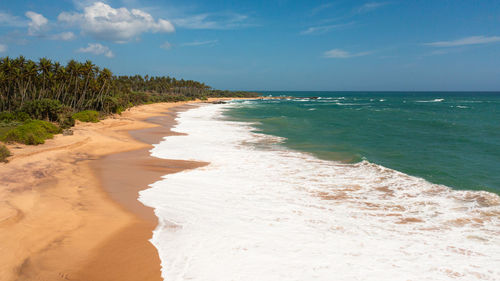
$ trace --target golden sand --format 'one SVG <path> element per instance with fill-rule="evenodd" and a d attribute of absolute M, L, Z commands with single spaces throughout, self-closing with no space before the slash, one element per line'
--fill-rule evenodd
<path fill-rule="evenodd" d="M 181 103 L 161 103 L 135 107 L 117 116 L 103 120 L 98 123 L 78 123 L 73 129 L 75 135 L 69 136 L 58 135 L 40 146 L 8 145 L 13 155 L 9 163 L 0 165 L 0 280 L 79 280 L 92 281 L 161 280 L 159 259 L 156 250 L 149 242 L 157 221 L 151 210 L 137 201 L 137 192 L 159 179 L 164 174 L 197 167 L 205 163 L 156 159 L 149 156 L 150 144 L 159 142 L 163 136 L 168 135 L 174 122 L 173 106 L 182 111 Z"/>

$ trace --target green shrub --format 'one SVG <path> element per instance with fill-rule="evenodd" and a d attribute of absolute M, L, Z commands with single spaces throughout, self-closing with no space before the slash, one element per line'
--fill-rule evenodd
<path fill-rule="evenodd" d="M 18 111 L 14 113 L 15 120 L 22 122 L 27 122 L 32 120 L 31 116 L 27 113 L 22 111 Z"/>
<path fill-rule="evenodd" d="M 14 114 L 10 112 L 4 111 L 5 112 L 0 112 L 0 122 L 8 123 L 14 121 L 15 119 L 15 118 Z"/>
<path fill-rule="evenodd" d="M 4 111 L 6 112 L 0 112 L 0 122 L 5 123 L 11 123 L 16 121 L 23 122 L 30 121 L 31 119 L 30 115 L 24 112 L 18 111 L 14 113 L 8 112 Z"/>
<path fill-rule="evenodd" d="M 59 114 L 58 115 L 58 121 L 57 119 L 59 126 L 63 129 L 67 129 L 74 126 L 75 124 L 75 120 L 72 116 L 74 111 L 73 110 L 71 107 L 67 106 L 63 106 Z"/>
<path fill-rule="evenodd" d="M 0 141 L 4 135 L 9 131 L 14 128 L 20 125 L 22 125 L 22 123 L 20 123 L 13 121 L 14 122 L 4 123 L 0 122 Z"/>
<path fill-rule="evenodd" d="M 7 132 L 2 138 L 3 141 L 10 142 L 16 142 L 23 143 L 29 145 L 35 145 L 44 143 L 45 139 L 49 139 L 53 137 L 53 134 L 61 133 L 61 128 L 60 128 L 49 122 L 40 120 L 34 120 L 23 124 Z"/>
<path fill-rule="evenodd" d="M 27 124 L 34 124 L 39 126 L 45 129 L 48 133 L 52 134 L 56 134 L 61 133 L 62 129 L 52 123 L 46 121 L 38 120 L 34 120 L 32 121 L 31 121 Z"/>
<path fill-rule="evenodd" d="M 122 113 L 125 109 L 123 106 L 118 106 L 116 109 L 116 111 L 114 113 L 121 115 Z"/>
<path fill-rule="evenodd" d="M 7 157 L 11 156 L 11 154 L 9 150 L 2 144 L 0 144 L 0 162 L 7 162 Z"/>
<path fill-rule="evenodd" d="M 99 113 L 96 111 L 90 110 L 86 110 L 74 114 L 73 113 L 72 118 L 83 122 L 90 122 L 95 123 L 99 122 Z"/>
<path fill-rule="evenodd" d="M 68 116 L 64 118 L 59 120 L 58 122 L 59 126 L 63 129 L 67 129 L 73 127 L 75 124 L 75 120 L 72 116 Z"/>
<path fill-rule="evenodd" d="M 52 121 L 57 121 L 58 115 L 61 111 L 63 107 L 59 100 L 45 99 L 41 99 L 39 100 L 35 100 L 27 102 L 22 106 L 20 111 L 24 112 L 30 115 L 34 119 L 40 119 Z"/>

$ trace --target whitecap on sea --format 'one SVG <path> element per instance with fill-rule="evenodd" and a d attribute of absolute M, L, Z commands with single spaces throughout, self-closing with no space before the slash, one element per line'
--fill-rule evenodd
<path fill-rule="evenodd" d="M 445 100 L 441 98 L 437 98 L 439 99 L 428 100 L 424 100 L 418 101 L 415 102 L 424 103 L 429 103 L 442 102 Z"/>

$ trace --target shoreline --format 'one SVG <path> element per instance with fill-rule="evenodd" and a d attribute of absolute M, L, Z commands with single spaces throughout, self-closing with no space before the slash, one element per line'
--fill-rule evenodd
<path fill-rule="evenodd" d="M 104 189 L 113 201 L 118 203 L 127 211 L 136 215 L 137 220 L 120 230 L 94 250 L 90 259 L 77 274 L 78 278 L 85 280 L 147 280 L 161 280 L 161 263 L 156 249 L 149 241 L 152 236 L 152 231 L 158 226 L 158 219 L 155 215 L 153 209 L 144 205 L 137 200 L 139 191 L 149 188 L 148 185 L 160 180 L 162 176 L 184 170 L 197 168 L 205 165 L 205 163 L 177 160 L 168 160 L 152 157 L 149 151 L 153 145 L 162 141 L 164 137 L 177 134 L 170 129 L 176 124 L 175 118 L 178 112 L 187 110 L 193 106 L 188 104 L 172 107 L 164 115 L 151 117 L 142 121 L 158 125 L 154 127 L 129 131 L 128 133 L 133 139 L 148 144 L 147 148 L 106 155 L 91 163 L 92 168 L 100 180 Z"/>
<path fill-rule="evenodd" d="M 179 131 L 188 135 L 169 138 L 154 149 L 153 156 L 170 159 L 192 159 L 210 162 L 210 166 L 168 176 L 141 193 L 140 201 L 149 206 L 153 206 L 163 225 L 155 231 L 153 243 L 158 247 L 163 266 L 165 280 L 218 280 L 222 274 L 227 280 L 292 279 L 326 279 L 336 273 L 343 281 L 374 274 L 373 268 L 379 269 L 374 279 L 386 280 L 394 276 L 422 279 L 435 276 L 442 281 L 459 277 L 493 279 L 498 273 L 493 262 L 498 255 L 499 230 L 497 216 L 499 212 L 498 197 L 483 193 L 457 192 L 412 176 L 368 162 L 351 165 L 321 160 L 313 155 L 285 147 L 268 147 L 278 141 L 274 135 L 255 134 L 255 128 L 223 117 L 226 106 L 204 106 L 179 115 Z M 255 120 L 250 117 L 239 120 Z M 417 263 L 423 266 L 415 269 Z"/>
<path fill-rule="evenodd" d="M 164 103 L 136 106 L 118 116 L 110 117 L 98 123 L 79 123 L 73 129 L 75 135 L 69 136 L 58 135 L 40 146 L 8 145 L 14 155 L 7 164 L 0 164 L 0 182 L 4 183 L 0 189 L 0 249 L 9 255 L 0 256 L 0 280 L 161 280 L 160 261 L 156 249 L 149 241 L 158 223 L 152 209 L 139 203 L 137 192 L 146 188 L 166 174 L 205 165 L 204 163 L 153 158 L 149 153 L 153 143 L 157 143 L 170 133 L 170 128 L 174 125 L 176 112 L 195 102 Z"/>

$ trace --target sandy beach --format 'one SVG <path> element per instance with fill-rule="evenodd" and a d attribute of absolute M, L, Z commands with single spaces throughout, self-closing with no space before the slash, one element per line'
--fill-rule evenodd
<path fill-rule="evenodd" d="M 58 135 L 40 146 L 8 145 L 14 155 L 7 164 L 0 164 L 0 251 L 0 280 L 161 280 L 160 262 L 156 250 L 149 240 L 158 221 L 152 210 L 137 201 L 137 193 L 166 174 L 201 166 L 205 163 L 185 161 L 162 160 L 148 156 L 151 144 L 159 142 L 163 137 L 172 134 L 170 127 L 174 124 L 175 112 L 193 106 L 182 103 L 161 103 L 135 107 L 123 113 L 96 123 L 79 123 L 73 128 L 74 134 L 70 136 Z"/>

